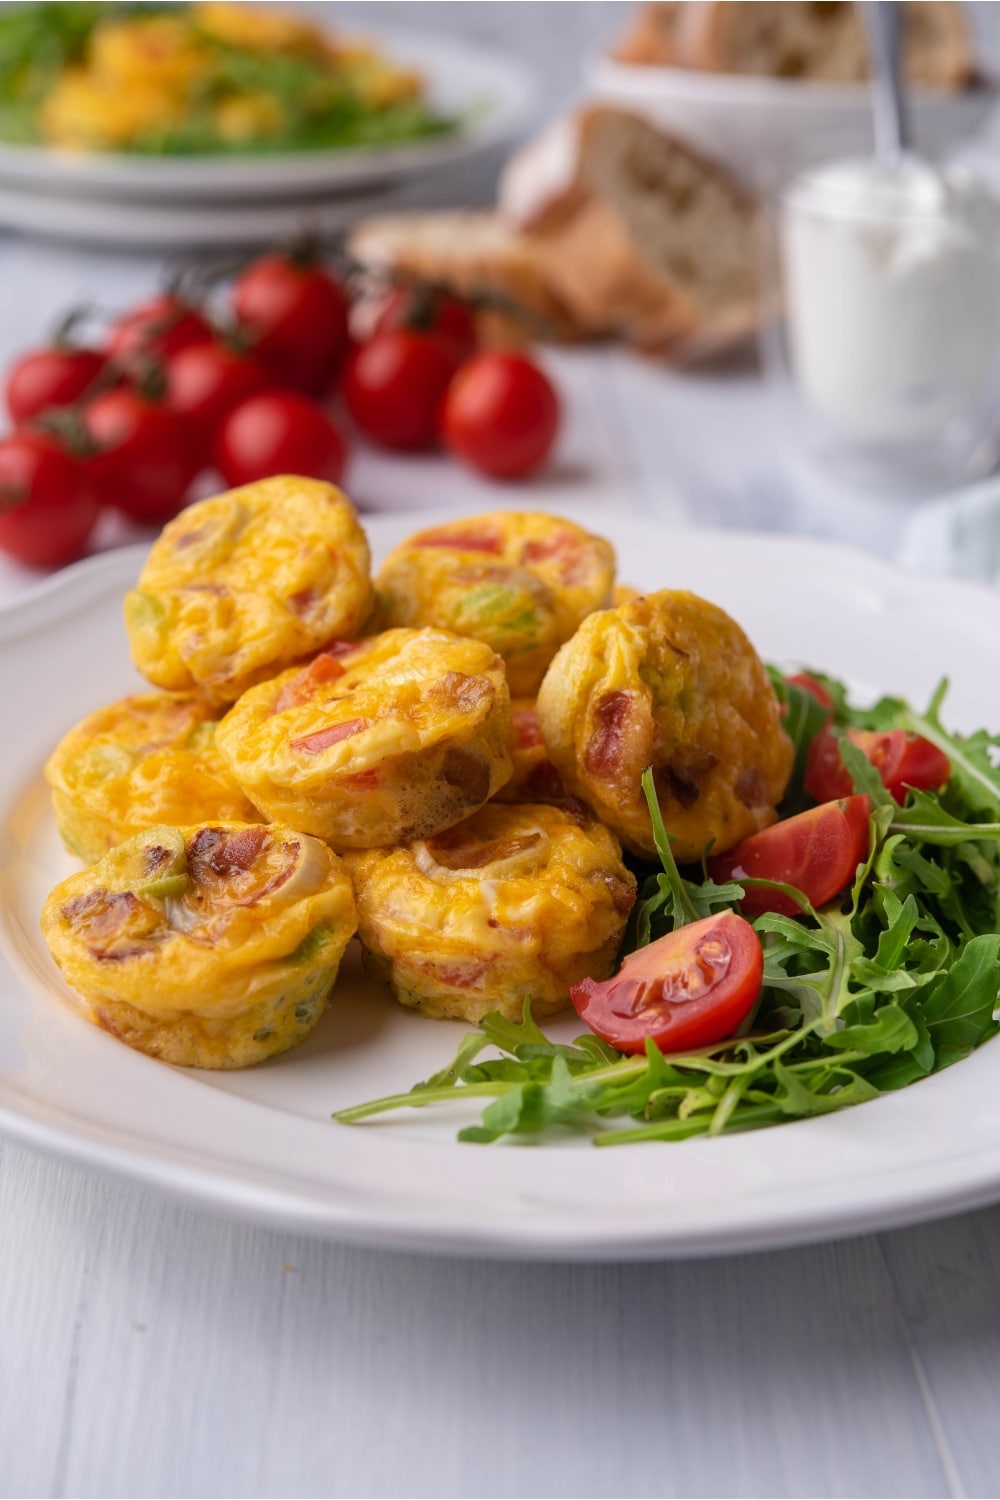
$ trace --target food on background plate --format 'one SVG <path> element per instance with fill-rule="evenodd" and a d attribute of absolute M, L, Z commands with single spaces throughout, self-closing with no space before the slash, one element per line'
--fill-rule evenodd
<path fill-rule="evenodd" d="M 411 536 L 386 557 L 375 578 L 379 626 L 430 626 L 483 640 L 503 658 L 511 693 L 520 697 L 536 692 L 550 661 L 588 614 L 609 604 L 615 576 L 615 555 L 610 543 L 572 522 L 544 513 L 511 511 L 462 518 Z"/>
<path fill-rule="evenodd" d="M 361 633 L 373 605 L 368 542 L 352 505 L 336 487 L 312 479 L 285 475 L 264 480 L 191 505 L 166 526 L 150 550 L 136 587 L 125 598 L 125 619 L 134 663 L 154 685 L 174 691 L 200 690 L 217 705 L 231 704 L 248 688 L 317 651 L 332 639 L 350 639 Z"/>
<path fill-rule="evenodd" d="M 611 832 L 591 818 L 551 806 L 490 804 L 449 830 L 402 847 L 373 849 L 344 856 L 355 887 L 366 968 L 373 977 L 389 984 L 398 1002 L 431 1017 L 452 1017 L 475 1022 L 492 1009 L 511 1020 L 520 1020 L 524 997 L 530 994 L 536 1015 L 546 1015 L 566 1007 L 569 986 L 586 975 L 606 976 L 612 968 L 636 894 L 635 878 L 622 862 L 620 847 Z"/>
<path fill-rule="evenodd" d="M 691 149 L 679 138 L 620 108 L 594 104 L 561 121 L 510 160 L 501 175 L 498 213 L 403 214 L 377 217 L 358 226 L 348 238 L 348 252 L 364 268 L 423 280 L 482 302 L 488 337 L 499 329 L 502 343 L 518 336 L 557 339 L 617 338 L 679 360 L 721 351 L 752 334 L 758 322 L 759 253 L 756 200 L 725 166 Z"/>
<path fill-rule="evenodd" d="M 774 821 L 792 769 L 794 753 L 764 666 L 743 631 L 720 607 L 686 591 L 660 590 L 613 609 L 590 613 L 553 660 L 538 691 L 538 723 L 549 754 L 569 794 L 581 797 L 635 854 L 654 859 L 657 851 L 640 779 L 650 766 L 663 817 L 679 861 L 697 860 L 709 844 L 719 853 Z"/>
<path fill-rule="evenodd" d="M 210 3 L 164 7 L 51 3 L 11 5 L 0 19 L 0 137 L 20 143 L 38 143 L 65 150 L 187 156 L 321 150 L 394 144 L 455 131 L 459 122 L 432 107 L 419 73 L 392 61 L 377 45 L 316 27 L 284 7 Z"/>
<path fill-rule="evenodd" d="M 834 84 L 860 83 L 869 76 L 868 51 L 862 6 L 841 0 L 821 5 L 806 3 L 745 3 L 741 0 L 694 0 L 690 3 L 656 3 L 639 6 L 612 54 L 619 62 Z M 961 6 L 946 0 L 917 0 L 903 5 L 903 70 L 910 85 L 944 90 L 959 88 L 970 82 L 974 71 L 971 40 Z"/>
<path fill-rule="evenodd" d="M 92 863 L 132 835 L 155 825 L 212 820 L 246 822 L 260 821 L 260 815 L 234 782 L 215 743 L 216 720 L 209 704 L 197 695 L 149 693 L 132 695 L 88 715 L 63 738 L 44 767 L 60 834 L 68 848 L 86 863 Z"/>
<path fill-rule="evenodd" d="M 280 819 L 327 840 L 337 850 L 388 846 L 445 830 L 481 806 L 511 775 L 512 728 L 509 693 L 501 659 L 483 642 L 441 630 L 395 630 L 327 648 L 304 667 L 287 672 L 246 691 L 218 726 L 217 743 L 237 783 L 266 816 Z"/>
<path fill-rule="evenodd" d="M 325 1008 L 345 947 L 357 928 L 352 886 L 339 858 L 323 843 L 279 824 L 210 823 L 191 826 L 150 828 L 112 850 L 96 864 L 59 884 L 46 901 L 41 923 L 52 954 L 97 1024 L 134 1048 L 175 1065 L 227 1069 L 247 1066 L 293 1047 L 311 1031 Z"/>

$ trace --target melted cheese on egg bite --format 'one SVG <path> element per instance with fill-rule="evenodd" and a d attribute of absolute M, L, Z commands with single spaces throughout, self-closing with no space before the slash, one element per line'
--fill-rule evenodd
<path fill-rule="evenodd" d="M 448 832 L 395 849 L 377 849 L 344 856 L 355 886 L 366 966 L 374 977 L 389 984 L 400 1003 L 435 1018 L 450 1017 L 476 1022 L 491 1009 L 519 1021 L 526 996 L 537 1018 L 565 1007 L 570 985 L 585 977 L 606 978 L 612 970 L 636 892 L 635 879 L 623 864 L 619 843 L 609 830 L 587 816 L 579 819 L 564 809 L 546 805 L 503 805 L 493 802 Z"/>
<path fill-rule="evenodd" d="M 112 850 L 96 864 L 59 884 L 46 900 L 41 923 L 51 953 L 96 1023 L 138 1050 L 173 1064 L 214 1069 L 241 1068 L 287 1049 L 307 1036 L 324 1009 L 344 951 L 357 926 L 351 883 L 340 860 L 325 844 L 282 826 L 222 823 L 147 829 Z"/>
<path fill-rule="evenodd" d="M 207 820 L 258 822 L 260 815 L 234 782 L 215 743 L 216 721 L 211 707 L 199 696 L 152 693 L 129 696 L 94 712 L 69 731 L 50 756 L 45 768 L 58 828 L 68 849 L 89 864 L 135 833 L 152 825 Z"/>
<path fill-rule="evenodd" d="M 483 640 L 505 660 L 511 693 L 515 696 L 534 694 L 555 652 L 590 612 L 610 605 L 615 573 L 615 556 L 611 543 L 566 520 L 542 513 L 496 512 L 429 529 L 411 537 L 386 558 L 376 578 L 379 626 L 432 626 Z"/>
<path fill-rule="evenodd" d="M 660 809 L 678 861 L 697 859 L 710 843 L 715 853 L 725 851 L 747 835 L 773 822 L 792 767 L 793 747 L 781 724 L 779 705 L 763 665 L 742 629 L 723 610 L 690 592 L 663 590 L 590 616 L 552 662 L 537 697 L 539 725 L 550 755 L 569 792 L 582 798 L 632 852 L 656 859 L 650 818 L 641 786 L 642 770 L 651 765 Z"/>
<path fill-rule="evenodd" d="M 248 687 L 309 656 L 333 638 L 354 639 L 365 625 L 373 604 L 368 543 L 351 502 L 333 485 L 302 477 L 277 476 L 192 504 L 169 523 L 151 549 L 136 586 L 125 598 L 125 621 L 135 666 L 155 685 L 175 691 L 199 690 L 221 707 L 234 702 Z"/>
<path fill-rule="evenodd" d="M 397 629 L 321 654 L 309 665 L 249 690 L 221 721 L 216 739 L 236 781 L 265 814 L 325 839 L 337 850 L 375 847 L 431 834 L 456 823 L 485 802 L 510 777 L 512 732 L 509 694 L 501 661 L 486 644 L 439 631 Z"/>

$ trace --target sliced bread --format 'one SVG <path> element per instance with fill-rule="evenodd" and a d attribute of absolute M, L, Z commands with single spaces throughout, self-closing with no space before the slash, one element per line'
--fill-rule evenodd
<path fill-rule="evenodd" d="M 581 326 L 596 334 L 616 334 L 644 348 L 704 349 L 745 335 L 755 325 L 759 282 L 756 200 L 723 167 L 706 159 L 675 137 L 623 110 L 596 104 L 582 111 L 510 161 L 501 179 L 500 209 L 522 229 L 531 242 L 548 283 Z"/>

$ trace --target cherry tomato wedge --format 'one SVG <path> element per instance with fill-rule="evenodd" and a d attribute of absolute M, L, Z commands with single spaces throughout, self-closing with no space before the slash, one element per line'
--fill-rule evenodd
<path fill-rule="evenodd" d="M 776 881 L 797 887 L 816 908 L 826 904 L 848 885 L 868 851 L 869 798 L 863 794 L 832 801 L 782 821 L 748 837 L 728 851 L 708 861 L 709 874 L 715 882 L 739 881 L 745 876 Z M 773 890 L 748 886 L 740 907 L 751 918 L 769 912 L 798 916 L 800 908 L 790 897 Z"/>
<path fill-rule="evenodd" d="M 829 693 L 820 681 L 807 672 L 802 672 L 786 676 L 786 681 L 789 685 L 803 690 L 811 694 L 822 707 L 828 711 L 828 722 L 832 721 L 834 714 L 834 703 Z M 783 708 L 783 713 L 788 710 Z"/>
<path fill-rule="evenodd" d="M 731 1036 L 750 1012 L 760 992 L 763 974 L 763 955 L 760 942 L 750 923 L 732 911 L 726 911 L 687 925 L 628 955 L 618 974 L 605 981 L 584 980 L 570 987 L 570 1000 L 581 1017 L 599 1037 L 625 1053 L 641 1053 L 648 1038 L 666 1053 L 712 1045 Z"/>
<path fill-rule="evenodd" d="M 846 738 L 860 749 L 877 770 L 884 785 L 896 802 L 902 804 L 905 800 L 907 788 L 930 790 L 943 786 L 951 775 L 951 765 L 946 755 L 928 739 L 902 729 L 881 732 L 850 729 L 846 733 Z M 851 778 L 843 764 L 836 735 L 827 729 L 815 736 L 810 747 L 804 781 L 806 791 L 820 802 L 850 795 L 853 785 Z"/>

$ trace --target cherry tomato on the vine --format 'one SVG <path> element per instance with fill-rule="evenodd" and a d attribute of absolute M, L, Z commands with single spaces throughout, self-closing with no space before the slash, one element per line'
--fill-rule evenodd
<path fill-rule="evenodd" d="M 107 361 L 104 353 L 92 348 L 55 343 L 50 346 L 28 351 L 17 358 L 8 372 L 5 391 L 6 404 L 12 420 L 19 425 L 52 409 L 71 405 L 87 395 L 105 370 Z"/>
<path fill-rule="evenodd" d="M 412 332 L 430 334 L 451 347 L 458 361 L 466 360 L 476 351 L 478 341 L 475 316 L 468 302 L 433 287 L 415 284 L 394 286 L 385 295 L 376 310 L 372 326 L 372 336 L 398 329 L 405 329 Z"/>
<path fill-rule="evenodd" d="M 214 448 L 214 462 L 229 486 L 237 486 L 279 474 L 297 474 L 338 484 L 347 458 L 344 441 L 333 419 L 316 403 L 294 392 L 270 391 L 250 398 L 232 410 L 219 428 Z"/>
<path fill-rule="evenodd" d="M 112 325 L 106 350 L 113 359 L 124 361 L 140 356 L 166 358 L 192 345 L 211 341 L 215 337 L 211 325 L 197 308 L 175 294 L 167 292 L 144 301 L 128 310 Z"/>
<path fill-rule="evenodd" d="M 87 430 L 98 450 L 88 465 L 100 501 L 142 524 L 159 524 L 173 516 L 182 506 L 189 488 L 200 466 L 200 455 L 190 437 L 185 422 L 164 404 L 150 401 L 128 385 L 105 392 L 88 405 L 83 416 Z"/>
<path fill-rule="evenodd" d="M 537 365 L 520 353 L 499 351 L 479 354 L 464 364 L 449 387 L 441 413 L 441 430 L 445 446 L 472 467 L 492 477 L 507 479 L 522 477 L 536 470 L 550 454 L 560 424 L 560 404 L 552 383 Z"/>
<path fill-rule="evenodd" d="M 707 861 L 709 873 L 715 882 L 739 881 L 745 876 L 776 881 L 798 888 L 817 909 L 833 899 L 850 883 L 868 851 L 870 802 L 866 795 L 856 795 L 825 803 L 777 823 L 742 840 L 734 848 Z M 767 911 L 796 916 L 802 909 L 785 893 L 747 885 L 741 907 L 748 916 L 757 916 Z"/>
<path fill-rule="evenodd" d="M 896 802 L 902 804 L 905 800 L 907 788 L 934 790 L 944 785 L 950 777 L 951 766 L 947 756 L 927 738 L 902 729 L 880 732 L 848 729 L 845 737 L 860 749 L 877 770 L 884 785 Z M 836 736 L 831 730 L 824 730 L 815 736 L 809 750 L 804 781 L 806 791 L 819 801 L 850 795 L 854 784 L 843 763 Z"/>
<path fill-rule="evenodd" d="M 167 360 L 165 401 L 168 407 L 182 417 L 207 453 L 223 419 L 240 403 L 271 385 L 267 372 L 259 361 L 218 342 L 190 345 Z"/>
<path fill-rule="evenodd" d="M 38 567 L 59 567 L 74 560 L 83 553 L 98 516 L 99 504 L 84 466 L 48 435 L 24 429 L 0 440 L 0 549 L 28 565 Z"/>
<path fill-rule="evenodd" d="M 272 253 L 252 262 L 235 281 L 232 291 L 232 309 L 238 325 L 250 336 L 252 353 L 266 366 L 275 384 L 316 396 L 326 392 L 346 353 L 348 345 L 348 300 L 341 282 L 329 271 L 307 256 L 304 260 L 294 254 Z"/>
<path fill-rule="evenodd" d="M 623 1052 L 642 1053 L 647 1037 L 667 1053 L 716 1044 L 732 1035 L 750 1012 L 761 990 L 764 957 L 759 939 L 747 920 L 727 910 L 680 928 L 627 956 L 617 975 L 603 981 L 586 979 L 570 987 L 569 996 L 577 1012 L 598 1036 Z"/>
<path fill-rule="evenodd" d="M 348 411 L 359 428 L 378 445 L 401 450 L 418 450 L 433 446 L 438 441 L 439 415 L 446 392 L 458 366 L 453 349 L 433 337 L 398 328 L 377 335 L 354 350 L 344 374 L 340 392 Z"/>

